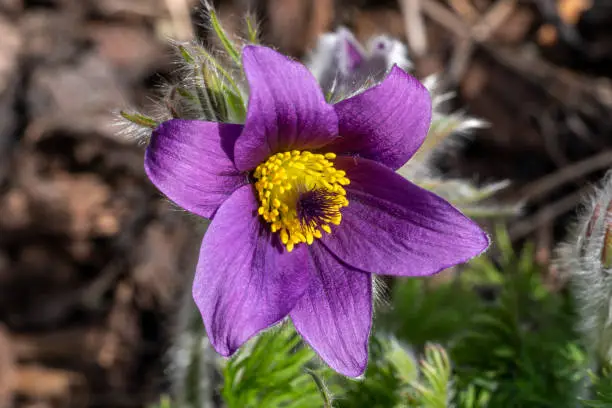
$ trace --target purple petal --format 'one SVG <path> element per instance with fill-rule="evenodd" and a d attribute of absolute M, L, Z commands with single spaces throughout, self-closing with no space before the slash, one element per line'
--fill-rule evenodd
<path fill-rule="evenodd" d="M 251 170 L 271 155 L 280 151 L 317 149 L 331 142 L 338 135 L 337 118 L 333 107 L 326 102 L 320 88 L 312 74 L 300 63 L 293 61 L 269 48 L 258 46 L 245 46 L 243 53 L 243 65 L 250 89 L 247 117 L 243 133 L 238 139 L 235 146 L 235 163 L 239 170 Z"/>
<path fill-rule="evenodd" d="M 354 267 L 372 273 L 387 275 L 420 276 L 429 275 L 463 262 L 482 253 L 489 245 L 488 237 L 477 224 L 465 216 L 443 199 L 409 182 L 383 165 L 365 159 L 341 158 L 336 161 L 336 166 L 345 170 L 351 182 L 346 188 L 349 205 L 342 210 L 342 221 L 340 225 L 332 229 L 332 234 L 323 236 L 324 245 L 339 258 Z"/>
<path fill-rule="evenodd" d="M 229 197 L 233 191 L 246 183 L 246 177 L 237 170 L 227 152 L 231 152 L 235 141 L 242 129 L 241 125 L 199 121 L 174 119 L 163 123 L 154 131 L 145 153 L 145 170 L 152 183 L 170 199 L 181 207 L 203 217 L 210 218 L 221 203 Z"/>
<path fill-rule="evenodd" d="M 347 376 L 356 377 L 363 373 L 367 364 L 368 352 L 368 341 L 372 320 L 372 284 L 370 275 L 357 270 L 339 261 L 321 245 L 315 244 L 310 247 L 313 268 L 310 286 L 307 291 L 290 314 L 296 329 L 327 364 L 340 373 Z"/>
<path fill-rule="evenodd" d="M 305 245 L 298 246 L 290 253 L 281 250 L 276 237 L 268 233 L 257 215 L 258 205 L 251 185 L 240 188 L 220 207 L 205 236 L 203 241 L 193 287 L 193 296 L 203 318 L 207 333 L 215 349 L 224 356 L 231 355 L 254 334 L 282 320 L 294 307 L 309 285 L 308 262 L 308 252 Z"/>
<path fill-rule="evenodd" d="M 409 75 L 395 65 L 384 81 L 360 94 L 333 105 L 338 115 L 340 137 L 331 145 L 327 146 L 325 150 L 347 155 L 352 155 L 380 162 L 393 169 L 399 169 L 419 149 L 427 134 L 431 119 L 431 99 L 428 91 L 417 79 Z"/>

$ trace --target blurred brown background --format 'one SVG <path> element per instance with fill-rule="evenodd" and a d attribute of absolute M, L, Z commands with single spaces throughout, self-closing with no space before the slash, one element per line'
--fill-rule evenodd
<path fill-rule="evenodd" d="M 133 105 L 147 111 L 162 79 L 171 79 L 176 66 L 165 38 L 188 40 L 195 34 L 205 39 L 207 32 L 192 0 L 0 0 L 0 407 L 139 407 L 154 401 L 167 386 L 163 370 L 173 327 L 172 317 L 184 287 L 188 287 L 202 229 L 167 205 L 145 178 L 142 168 L 142 147 L 120 135 L 111 112 Z M 513 240 L 535 239 L 539 262 L 548 263 L 554 241 L 560 237 L 580 195 L 612 165 L 612 65 L 612 3 L 606 0 L 407 0 L 395 1 L 337 0 L 237 0 L 216 2 L 227 29 L 236 29 L 245 10 L 254 11 L 262 22 L 263 40 L 298 58 L 314 45 L 318 35 L 341 24 L 350 27 L 362 41 L 374 34 L 388 33 L 408 42 L 418 77 L 440 71 L 447 89 L 459 92 L 449 108 L 461 108 L 492 123 L 489 129 L 475 133 L 459 150 L 443 155 L 438 163 L 443 171 L 481 181 L 509 179 L 515 182 L 502 199 L 526 201 L 526 212 L 508 225 Z"/>

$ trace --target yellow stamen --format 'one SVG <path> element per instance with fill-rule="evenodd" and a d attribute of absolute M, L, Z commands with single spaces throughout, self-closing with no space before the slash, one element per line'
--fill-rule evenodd
<path fill-rule="evenodd" d="M 310 244 L 323 236 L 321 230 L 329 234 L 333 231 L 328 224 L 339 225 L 342 219 L 340 209 L 349 205 L 344 187 L 350 183 L 345 171 L 337 170 L 332 162 L 336 157 L 335 153 L 315 154 L 308 151 L 295 151 L 277 153 L 256 168 L 254 174 L 256 190 L 261 204 L 258 210 L 259 215 L 270 224 L 270 230 L 279 234 L 280 240 L 290 253 L 298 243 Z"/>

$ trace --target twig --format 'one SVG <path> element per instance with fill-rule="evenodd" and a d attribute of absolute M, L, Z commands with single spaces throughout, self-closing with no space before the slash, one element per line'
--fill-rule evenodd
<path fill-rule="evenodd" d="M 508 234 L 511 240 L 515 241 L 524 237 L 536 230 L 541 226 L 554 221 L 558 217 L 574 208 L 584 195 L 594 187 L 587 185 L 581 189 L 570 194 L 544 207 L 531 216 L 525 218 L 510 226 Z"/>
<path fill-rule="evenodd" d="M 165 0 L 166 6 L 170 15 L 170 18 L 173 30 L 173 36 L 176 40 L 183 41 L 191 40 L 193 38 L 194 34 L 191 22 L 189 0 Z"/>
<path fill-rule="evenodd" d="M 416 56 L 422 56 L 426 54 L 428 48 L 427 39 L 421 8 L 421 0 L 401 0 L 400 3 L 403 13 L 407 40 L 411 50 Z"/>
<path fill-rule="evenodd" d="M 471 23 L 476 22 L 480 18 L 480 14 L 478 10 L 473 6 L 469 0 L 449 0 L 449 3 L 453 9 L 467 21 Z"/>
<path fill-rule="evenodd" d="M 545 148 L 551 158 L 559 168 L 567 166 L 569 162 L 557 140 L 558 133 L 556 127 L 556 123 L 553 119 L 553 115 L 547 111 L 543 114 L 538 115 L 534 115 L 534 118 L 540 125 L 541 132 L 540 133 L 543 139 Z"/>
<path fill-rule="evenodd" d="M 510 16 L 515 9 L 517 0 L 499 0 L 494 5 L 489 8 L 484 16 L 477 24 L 472 31 L 474 39 L 480 42 L 487 41 L 490 37 Z"/>
<path fill-rule="evenodd" d="M 424 13 L 430 18 L 454 34 L 461 37 L 470 37 L 470 31 L 467 27 L 453 12 L 436 1 L 432 0 L 421 0 L 421 7 Z M 409 0 L 404 0 L 405 2 Z"/>
<path fill-rule="evenodd" d="M 484 16 L 477 21 L 474 25 L 472 20 L 469 26 L 450 10 L 434 0 L 421 0 L 424 13 L 429 17 L 447 29 L 458 37 L 458 42 L 451 60 L 451 67 L 448 79 L 451 83 L 457 83 L 463 76 L 468 66 L 476 44 L 486 43 L 492 35 L 511 14 L 515 10 L 517 0 L 500 0 L 488 9 Z M 460 7 L 459 3 L 454 6 Z"/>
<path fill-rule="evenodd" d="M 519 192 L 519 197 L 526 202 L 533 202 L 545 196 L 546 194 L 562 185 L 598 170 L 612 166 L 612 150 L 607 150 L 603 152 L 567 166 L 552 174 L 543 177 L 523 187 Z"/>
<path fill-rule="evenodd" d="M 450 61 L 447 73 L 447 79 L 452 83 L 458 83 L 462 78 L 470 63 L 472 54 L 476 46 L 473 40 L 467 38 L 463 38 L 458 40 L 454 51 Z"/>

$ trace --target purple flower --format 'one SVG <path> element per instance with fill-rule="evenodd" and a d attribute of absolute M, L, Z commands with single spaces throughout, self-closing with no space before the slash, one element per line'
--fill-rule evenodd
<path fill-rule="evenodd" d="M 394 172 L 416 152 L 428 131 L 431 112 L 430 94 L 419 82 L 400 69 L 394 67 L 382 83 L 334 106 L 327 103 L 315 79 L 304 66 L 262 46 L 245 46 L 242 58 L 250 93 L 245 125 L 174 119 L 163 123 L 154 131 L 145 155 L 145 169 L 152 182 L 181 208 L 212 220 L 203 241 L 193 289 L 194 298 L 201 312 L 210 341 L 218 352 L 227 357 L 254 335 L 290 316 L 298 332 L 332 368 L 350 377 L 362 374 L 367 363 L 367 347 L 372 318 L 372 273 L 400 276 L 426 276 L 467 260 L 485 250 L 489 240 L 480 228 L 447 202 L 409 182 Z"/>

